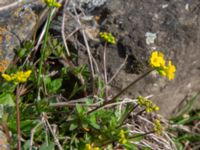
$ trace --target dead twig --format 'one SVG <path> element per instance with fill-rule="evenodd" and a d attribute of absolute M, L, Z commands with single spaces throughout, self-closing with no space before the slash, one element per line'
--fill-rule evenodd
<path fill-rule="evenodd" d="M 120 66 L 118 69 L 108 82 L 107 84 L 110 84 L 119 73 L 126 63 L 128 58 L 128 57 L 127 55 L 124 61 Z"/>
<path fill-rule="evenodd" d="M 56 144 L 57 145 L 59 150 L 63 150 L 63 149 L 56 135 L 51 127 L 51 125 L 50 125 L 46 115 L 47 114 L 43 113 L 45 123 L 46 123 L 53 137 Z"/>
<path fill-rule="evenodd" d="M 81 29 L 81 33 L 82 33 L 85 44 L 87 51 L 89 59 L 91 69 L 92 75 L 93 80 L 94 78 L 94 74 L 95 76 L 93 64 L 91 51 L 89 46 L 88 42 L 84 29 Z M 74 11 L 76 16 L 76 20 L 79 24 L 81 27 L 82 25 L 78 15 L 76 10 L 74 6 Z"/>
<path fill-rule="evenodd" d="M 65 15 L 66 17 L 65 13 L 68 3 L 69 5 L 70 0 L 66 0 L 64 5 L 63 12 L 62 20 L 61 31 L 63 41 L 65 48 L 66 51 L 68 56 L 70 56 L 70 54 L 68 46 L 66 41 L 65 32 Z"/>
<path fill-rule="evenodd" d="M 17 1 L 12 3 L 8 5 L 1 7 L 0 8 L 0 12 L 3 11 L 11 9 L 13 9 L 22 5 L 34 2 L 39 1 L 37 0 L 25 0 L 27 1 L 23 0 L 19 0 Z"/>
<path fill-rule="evenodd" d="M 66 41 L 73 35 L 81 29 L 82 28 L 78 27 L 72 31 L 66 38 Z"/>
<path fill-rule="evenodd" d="M 107 80 L 107 67 L 106 63 L 107 65 L 106 60 L 106 54 L 107 50 L 106 46 L 107 48 L 107 43 L 105 43 L 103 55 L 103 59 L 104 71 L 104 75 L 105 89 L 105 100 L 107 100 L 108 94 Z"/>
<path fill-rule="evenodd" d="M 34 139 L 34 135 L 36 131 L 37 128 L 43 124 L 43 122 L 39 122 L 31 131 L 30 145 L 29 150 L 32 150 L 33 143 Z"/>

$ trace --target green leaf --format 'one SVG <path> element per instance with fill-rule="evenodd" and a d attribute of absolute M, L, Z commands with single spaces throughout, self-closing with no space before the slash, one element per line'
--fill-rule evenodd
<path fill-rule="evenodd" d="M 152 149 L 148 147 L 144 147 L 140 150 L 152 150 Z"/>
<path fill-rule="evenodd" d="M 67 98 L 70 99 L 78 92 L 82 89 L 83 89 L 83 86 L 78 87 L 80 86 L 76 83 L 75 84 L 71 93 L 69 97 Z"/>
<path fill-rule="evenodd" d="M 23 149 L 25 150 L 29 150 L 30 146 L 30 140 L 27 140 L 23 146 Z"/>
<path fill-rule="evenodd" d="M 16 87 L 16 85 L 12 83 L 8 82 L 2 82 L 4 83 L 0 83 L 0 91 L 2 92 L 13 93 L 15 91 Z"/>
<path fill-rule="evenodd" d="M 129 150 L 139 150 L 135 144 L 129 143 L 125 143 L 127 144 L 123 144 L 126 149 Z"/>
<path fill-rule="evenodd" d="M 78 126 L 78 124 L 76 123 L 71 123 L 69 129 L 71 131 L 75 130 Z"/>
<path fill-rule="evenodd" d="M 91 115 L 93 116 L 90 116 L 89 120 L 89 124 L 96 129 L 100 129 L 100 126 L 97 124 L 95 115 Z"/>
<path fill-rule="evenodd" d="M 134 136 L 132 136 L 130 140 L 136 142 L 138 142 L 144 139 L 145 136 L 142 134 L 137 133 L 139 134 L 134 134 Z"/>
<path fill-rule="evenodd" d="M 0 104 L 6 105 L 7 106 L 14 107 L 15 105 L 13 97 L 14 97 L 12 94 L 8 93 L 2 93 L 0 96 Z"/>
<path fill-rule="evenodd" d="M 59 78 L 57 79 L 56 79 L 51 82 L 48 90 L 49 90 L 49 92 L 53 93 L 58 91 L 61 87 L 62 85 L 62 81 L 64 81 L 60 78 Z"/>
<path fill-rule="evenodd" d="M 53 40 L 52 38 L 52 42 L 53 46 L 56 46 L 58 44 L 58 40 L 54 38 Z"/>
<path fill-rule="evenodd" d="M 174 142 L 176 146 L 177 150 L 183 150 L 184 149 L 183 144 L 175 140 Z"/>
<path fill-rule="evenodd" d="M 18 52 L 18 56 L 21 58 L 23 58 L 25 56 L 27 49 L 23 48 L 19 50 L 21 51 Z"/>
<path fill-rule="evenodd" d="M 47 87 L 50 86 L 51 80 L 51 78 L 47 76 L 43 76 L 45 77 L 42 79 L 44 79 L 44 83 Z"/>
<path fill-rule="evenodd" d="M 175 139 L 178 141 L 187 141 L 196 142 L 200 142 L 200 135 L 196 134 L 198 135 L 184 134 L 183 136 L 179 136 L 179 137 Z"/>
<path fill-rule="evenodd" d="M 194 117 L 184 118 L 175 124 L 182 124 L 183 125 L 188 124 L 196 120 L 200 120 L 200 116 L 192 116 Z"/>
<path fill-rule="evenodd" d="M 82 106 L 78 104 L 76 104 L 76 110 L 79 115 L 82 115 L 84 112 L 84 110 Z"/>
<path fill-rule="evenodd" d="M 196 95 L 191 98 L 191 100 L 189 100 L 189 101 L 181 110 L 178 114 L 177 116 L 171 118 L 172 121 L 177 122 L 178 122 L 183 119 L 183 115 L 186 114 L 190 113 L 192 109 L 194 104 L 195 104 L 195 102 L 199 100 L 200 94 L 200 93 L 199 91 Z"/>
<path fill-rule="evenodd" d="M 87 130 L 88 128 L 88 123 L 87 122 L 83 122 L 82 124 L 82 128 Z"/>
<path fill-rule="evenodd" d="M 39 150 L 55 150 L 55 144 L 52 142 L 48 145 L 45 143 L 41 146 Z"/>

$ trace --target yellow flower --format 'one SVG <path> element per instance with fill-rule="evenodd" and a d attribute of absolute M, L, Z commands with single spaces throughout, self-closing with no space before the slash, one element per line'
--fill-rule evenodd
<path fill-rule="evenodd" d="M 175 73 L 176 72 L 176 68 L 172 63 L 170 59 L 168 62 L 168 66 L 165 65 L 165 61 L 164 56 L 161 52 L 155 51 L 153 52 L 152 53 L 150 59 L 150 65 L 162 76 L 168 76 L 166 77 L 170 80 L 174 79 Z"/>
<path fill-rule="evenodd" d="M 154 122 L 154 130 L 156 134 L 161 134 L 163 132 L 163 128 L 160 122 L 160 120 L 156 119 Z"/>
<path fill-rule="evenodd" d="M 2 74 L 2 76 L 6 81 L 10 82 L 14 82 L 15 84 L 22 83 L 26 82 L 30 75 L 31 75 L 32 71 L 30 70 L 24 72 L 22 71 L 17 72 L 14 74 L 9 75 L 7 74 Z"/>
<path fill-rule="evenodd" d="M 119 137 L 119 138 L 118 142 L 122 144 L 126 144 L 127 143 L 127 139 L 126 139 L 124 130 L 120 130 Z"/>
<path fill-rule="evenodd" d="M 155 68 L 160 67 L 161 67 L 165 66 L 165 62 L 163 53 L 157 51 L 153 51 L 155 52 L 152 52 L 150 60 L 150 63 L 152 67 L 157 67 Z"/>
<path fill-rule="evenodd" d="M 176 68 L 172 63 L 170 60 L 168 63 L 168 66 L 166 72 L 168 79 L 170 80 L 174 79 L 175 74 L 176 70 Z"/>
<path fill-rule="evenodd" d="M 59 3 L 55 0 L 44 0 L 45 3 L 50 7 L 59 7 L 57 8 L 61 7 L 61 4 Z"/>
<path fill-rule="evenodd" d="M 107 42 L 112 44 L 116 44 L 116 40 L 114 36 L 113 37 L 112 33 L 100 32 L 99 34 L 102 39 L 103 39 Z"/>
<path fill-rule="evenodd" d="M 6 81 L 10 82 L 12 79 L 12 77 L 10 75 L 6 74 L 2 74 L 2 76 Z"/>
<path fill-rule="evenodd" d="M 99 147 L 94 147 L 90 144 L 86 144 L 85 146 L 85 150 L 100 150 Z"/>

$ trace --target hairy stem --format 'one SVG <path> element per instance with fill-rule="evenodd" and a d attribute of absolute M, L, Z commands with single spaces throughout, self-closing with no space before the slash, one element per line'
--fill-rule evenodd
<path fill-rule="evenodd" d="M 21 89 L 18 84 L 16 91 L 16 112 L 17 118 L 16 116 L 17 120 L 16 118 L 17 128 L 17 146 L 18 150 L 21 150 L 21 140 L 20 125 L 20 116 L 19 105 L 19 101 Z"/>

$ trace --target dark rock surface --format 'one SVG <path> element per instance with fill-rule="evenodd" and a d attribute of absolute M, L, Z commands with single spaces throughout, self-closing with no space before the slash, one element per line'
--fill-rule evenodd
<path fill-rule="evenodd" d="M 102 22 L 100 22 L 101 31 L 112 32 L 117 39 L 117 46 L 109 45 L 107 47 L 107 69 L 109 72 L 109 76 L 113 75 L 115 72 L 123 62 L 127 54 L 128 56 L 127 63 L 123 69 L 112 84 L 115 92 L 116 92 L 123 88 L 145 71 L 148 65 L 148 60 L 151 52 L 156 49 L 162 51 L 167 59 L 171 59 L 176 66 L 177 70 L 175 79 L 173 81 L 169 81 L 165 78 L 161 77 L 154 72 L 150 75 L 138 83 L 127 92 L 125 96 L 134 97 L 141 94 L 141 95 L 145 96 L 153 94 L 152 100 L 160 106 L 160 113 L 166 116 L 171 115 L 178 108 L 181 103 L 200 90 L 200 27 L 199 29 L 200 21 L 200 2 L 195 0 L 153 0 L 149 1 L 143 0 L 110 0 L 99 13 L 104 17 Z M 103 62 L 103 46 L 92 46 L 92 51 L 101 67 Z M 147 44 L 145 34 L 149 32 L 157 36 L 154 42 L 155 43 Z M 85 59 L 84 57 L 79 61 L 81 62 Z M 105 16 L 105 9 L 107 14 Z"/>

